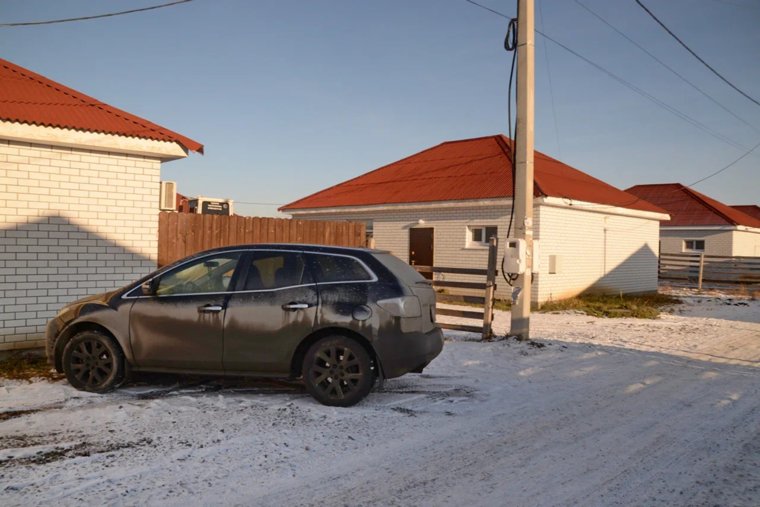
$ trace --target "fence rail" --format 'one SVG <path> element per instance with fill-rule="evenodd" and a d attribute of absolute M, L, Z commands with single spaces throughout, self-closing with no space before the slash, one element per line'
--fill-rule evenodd
<path fill-rule="evenodd" d="M 485 282 L 450 281 L 438 280 L 434 276 L 432 281 L 433 287 L 445 289 L 449 292 L 437 294 L 437 303 L 462 304 L 478 305 L 482 307 L 470 310 L 446 308 L 436 305 L 436 315 L 457 317 L 466 319 L 472 323 L 457 324 L 438 322 L 440 328 L 480 333 L 483 340 L 492 338 L 493 305 L 496 285 L 495 281 L 497 273 L 496 266 L 497 241 L 492 238 L 489 247 L 488 267 L 484 269 L 431 266 L 412 266 L 420 273 L 466 275 L 483 277 Z M 450 293 L 451 289 L 459 289 L 469 291 L 466 293 Z M 475 291 L 483 293 L 481 295 L 473 295 Z"/>
<path fill-rule="evenodd" d="M 712 282 L 741 284 L 753 284 L 760 283 L 760 257 L 730 257 L 699 254 L 661 254 L 659 260 L 659 279 L 686 280 L 695 282 L 700 290 L 704 281 Z"/>
<path fill-rule="evenodd" d="M 339 222 L 253 217 L 192 214 L 171 212 L 160 212 L 159 219 L 158 259 L 159 267 L 197 252 L 212 248 L 239 244 L 260 243 L 309 243 L 339 246 L 360 247 L 365 246 L 365 224 L 356 222 Z"/>

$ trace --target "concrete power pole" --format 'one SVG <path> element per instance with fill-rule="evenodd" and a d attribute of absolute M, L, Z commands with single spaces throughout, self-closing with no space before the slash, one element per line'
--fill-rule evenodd
<path fill-rule="evenodd" d="M 526 244 L 525 272 L 519 275 L 514 284 L 510 335 L 516 336 L 521 340 L 527 340 L 531 337 L 529 333 L 533 255 L 533 199 L 534 177 L 534 88 L 535 84 L 534 61 L 535 46 L 534 19 L 534 0 L 519 0 L 518 7 L 517 83 L 517 107 L 515 153 L 516 162 L 515 193 L 513 200 L 515 223 L 515 238 L 524 240 Z"/>

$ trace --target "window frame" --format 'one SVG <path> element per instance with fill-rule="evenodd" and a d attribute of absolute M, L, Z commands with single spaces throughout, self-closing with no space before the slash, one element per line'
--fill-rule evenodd
<path fill-rule="evenodd" d="M 706 239 L 698 239 L 694 238 L 692 239 L 683 239 L 682 246 L 682 252 L 689 253 L 704 253 L 706 248 Z M 701 249 L 697 247 L 698 242 L 702 244 L 702 248 Z M 693 243 L 694 247 L 690 248 L 688 245 L 689 243 Z"/>
<path fill-rule="evenodd" d="M 498 225 L 468 225 L 466 231 L 467 229 L 465 248 L 485 248 L 489 246 L 490 236 L 486 239 L 478 241 L 473 239 L 474 234 L 476 230 L 481 230 L 481 237 L 485 238 L 487 236 L 488 230 L 492 228 L 495 229 L 493 236 L 498 237 Z"/>

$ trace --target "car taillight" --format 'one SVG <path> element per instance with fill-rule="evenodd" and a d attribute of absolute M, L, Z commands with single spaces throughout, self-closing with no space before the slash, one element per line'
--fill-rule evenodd
<path fill-rule="evenodd" d="M 416 296 L 403 296 L 401 297 L 385 299 L 377 301 L 378 306 L 394 316 L 399 317 L 421 317 L 421 306 L 419 300 Z"/>

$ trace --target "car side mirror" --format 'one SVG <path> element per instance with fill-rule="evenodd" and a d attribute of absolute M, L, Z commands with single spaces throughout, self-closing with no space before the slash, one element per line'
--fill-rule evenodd
<path fill-rule="evenodd" d="M 158 279 L 154 278 L 145 282 L 141 285 L 141 288 L 143 295 L 151 296 L 156 294 L 158 287 Z"/>

